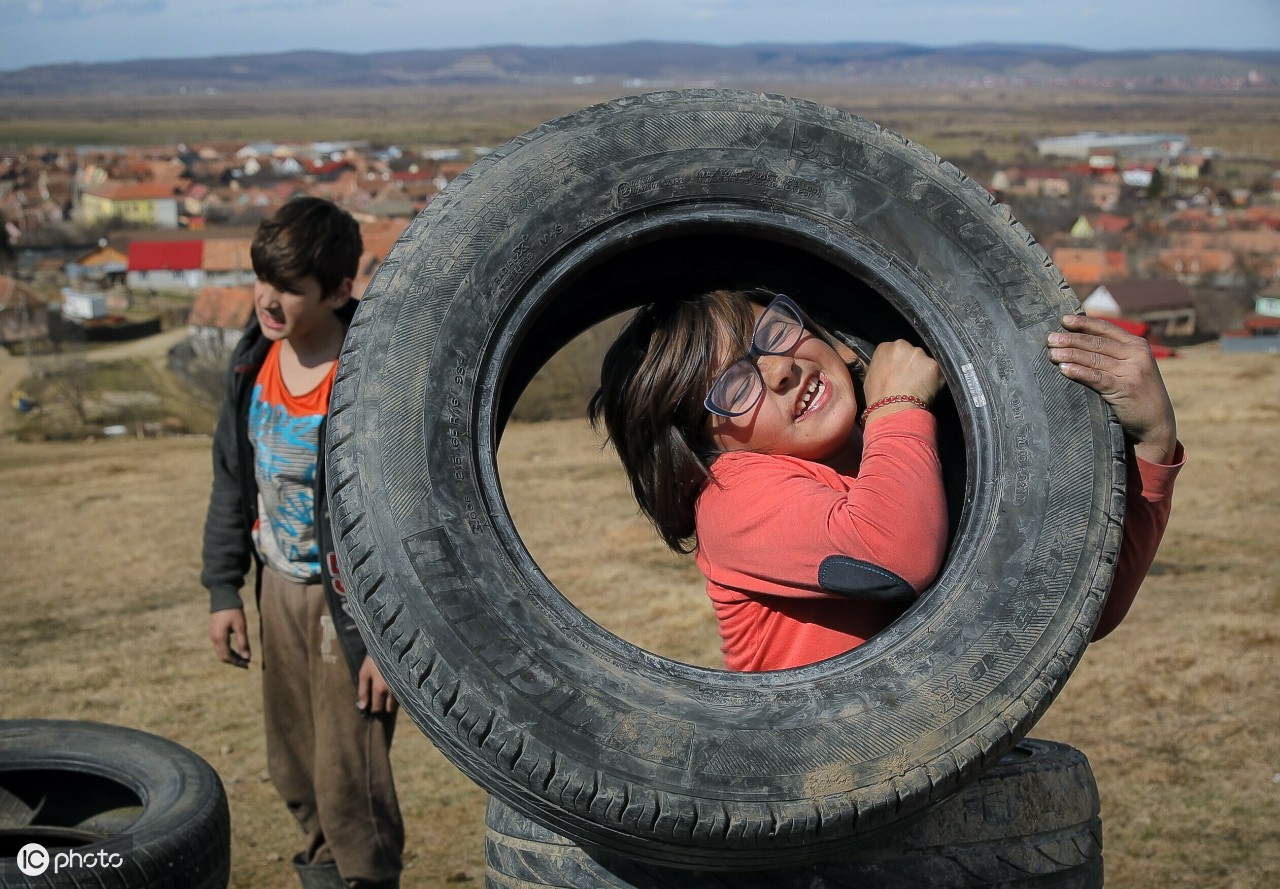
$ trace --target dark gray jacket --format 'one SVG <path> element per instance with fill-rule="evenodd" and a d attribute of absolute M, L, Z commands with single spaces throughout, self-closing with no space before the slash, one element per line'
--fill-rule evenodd
<path fill-rule="evenodd" d="M 253 447 L 248 434 L 248 418 L 256 376 L 271 345 L 252 317 L 231 357 L 225 396 L 220 410 L 213 441 L 213 485 L 204 531 L 201 581 L 210 594 L 210 612 L 244 607 L 240 592 L 251 565 L 259 570 L 254 593 L 260 590 L 261 563 L 250 535 L 258 513 L 258 490 L 255 476 Z M 315 514 L 323 584 L 331 616 L 354 679 L 367 652 L 347 604 L 345 592 L 336 577 L 337 565 L 334 557 L 324 478 L 324 447 L 327 422 L 322 422 L 319 432 L 321 451 L 318 456 L 315 489 Z M 356 301 L 348 301 L 339 313 L 347 324 L 355 311 Z"/>

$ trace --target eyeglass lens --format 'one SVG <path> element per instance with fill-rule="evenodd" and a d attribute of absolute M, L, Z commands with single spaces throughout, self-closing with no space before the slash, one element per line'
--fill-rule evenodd
<path fill-rule="evenodd" d="M 782 299 L 775 299 L 767 308 L 755 325 L 748 354 L 725 370 L 714 384 L 707 400 L 709 405 L 726 415 L 737 416 L 750 410 L 759 400 L 763 392 L 763 380 L 751 357 L 758 354 L 769 355 L 783 354 L 793 347 L 803 330 L 803 322 L 789 302 Z"/>

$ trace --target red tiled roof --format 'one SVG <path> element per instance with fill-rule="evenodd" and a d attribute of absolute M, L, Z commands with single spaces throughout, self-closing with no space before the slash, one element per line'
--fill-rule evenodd
<path fill-rule="evenodd" d="M 1107 277 L 1110 279 L 1123 279 L 1128 277 L 1128 263 L 1126 253 L 1122 250 L 1111 250 L 1106 252 L 1105 262 L 1107 269 Z"/>
<path fill-rule="evenodd" d="M 1129 319 L 1114 317 L 1108 317 L 1107 321 L 1131 334 L 1146 338 L 1150 331 L 1150 325 L 1145 322 Z"/>
<path fill-rule="evenodd" d="M 207 271 L 248 271 L 252 269 L 251 252 L 252 238 L 211 238 L 204 241 L 202 268 Z"/>
<path fill-rule="evenodd" d="M 1105 254 L 1102 250 L 1090 248 L 1081 248 L 1059 247 L 1052 251 L 1052 259 L 1068 282 L 1074 286 L 1096 284 L 1104 277 L 1105 265 Z"/>
<path fill-rule="evenodd" d="M 200 290 L 192 307 L 188 320 L 189 326 L 224 329 L 240 329 L 246 325 L 253 311 L 253 289 L 249 287 L 205 287 Z"/>
<path fill-rule="evenodd" d="M 203 240 L 187 241 L 135 241 L 129 245 L 129 271 L 182 270 L 202 269 Z"/>
<path fill-rule="evenodd" d="M 1280 332 L 1280 317 L 1266 316 L 1251 313 L 1244 318 L 1243 324 L 1245 329 L 1252 331 L 1273 331 Z"/>
<path fill-rule="evenodd" d="M 1258 205 L 1243 210 L 1240 214 L 1242 221 L 1248 224 L 1273 227 L 1280 227 L 1280 208 Z"/>
<path fill-rule="evenodd" d="M 440 163 L 439 168 L 440 174 L 451 180 L 466 171 L 470 167 L 470 162 L 466 161 L 449 161 Z"/>
<path fill-rule="evenodd" d="M 1100 214 L 1089 218 L 1090 225 L 1096 233 L 1122 233 L 1132 227 L 1132 219 L 1126 216 L 1111 214 Z"/>
<path fill-rule="evenodd" d="M 96 248 L 82 255 L 75 260 L 76 264 L 85 267 L 93 267 L 110 264 L 117 264 L 127 262 L 127 255 L 112 247 L 107 246 Z"/>
<path fill-rule="evenodd" d="M 306 163 L 306 168 L 311 174 L 322 175 L 334 172 L 344 168 L 351 168 L 351 164 L 345 160 L 329 161 L 313 160 Z"/>
<path fill-rule="evenodd" d="M 1205 249 L 1189 249 L 1171 248 L 1160 251 L 1159 256 L 1160 262 L 1163 267 L 1181 274 L 1205 275 L 1228 271 L 1237 263 L 1236 255 L 1231 250 L 1203 248 Z"/>
<path fill-rule="evenodd" d="M 115 202 L 124 201 L 154 200 L 175 197 L 177 188 L 174 182 L 142 182 L 140 183 L 109 183 L 85 189 L 85 193 L 95 195 Z"/>
<path fill-rule="evenodd" d="M 1095 248 L 1062 246 L 1053 248 L 1051 252 L 1052 259 L 1069 283 L 1073 285 L 1094 285 L 1103 280 L 1122 280 L 1128 277 L 1128 269 L 1126 256 L 1123 250 L 1106 250 Z"/>

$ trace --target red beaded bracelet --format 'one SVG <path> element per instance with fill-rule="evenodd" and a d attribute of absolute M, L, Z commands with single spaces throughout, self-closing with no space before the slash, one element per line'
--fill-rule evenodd
<path fill-rule="evenodd" d="M 861 414 L 858 421 L 860 425 L 865 425 L 868 415 L 874 411 L 889 404 L 900 403 L 908 403 L 926 410 L 928 406 L 925 401 L 913 395 L 893 395 L 878 400 L 868 405 Z"/>

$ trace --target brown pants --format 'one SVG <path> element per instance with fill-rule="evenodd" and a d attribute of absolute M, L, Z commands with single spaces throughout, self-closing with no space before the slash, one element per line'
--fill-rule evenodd
<path fill-rule="evenodd" d="M 330 617 L 321 584 L 298 584 L 269 568 L 263 568 L 261 591 L 263 687 L 268 771 L 273 783 L 301 827 L 306 845 L 300 859 L 309 865 L 332 861 L 350 888 L 396 883 L 401 870 L 404 832 L 389 759 L 395 716 L 365 717 L 356 708 L 356 689 Z"/>

